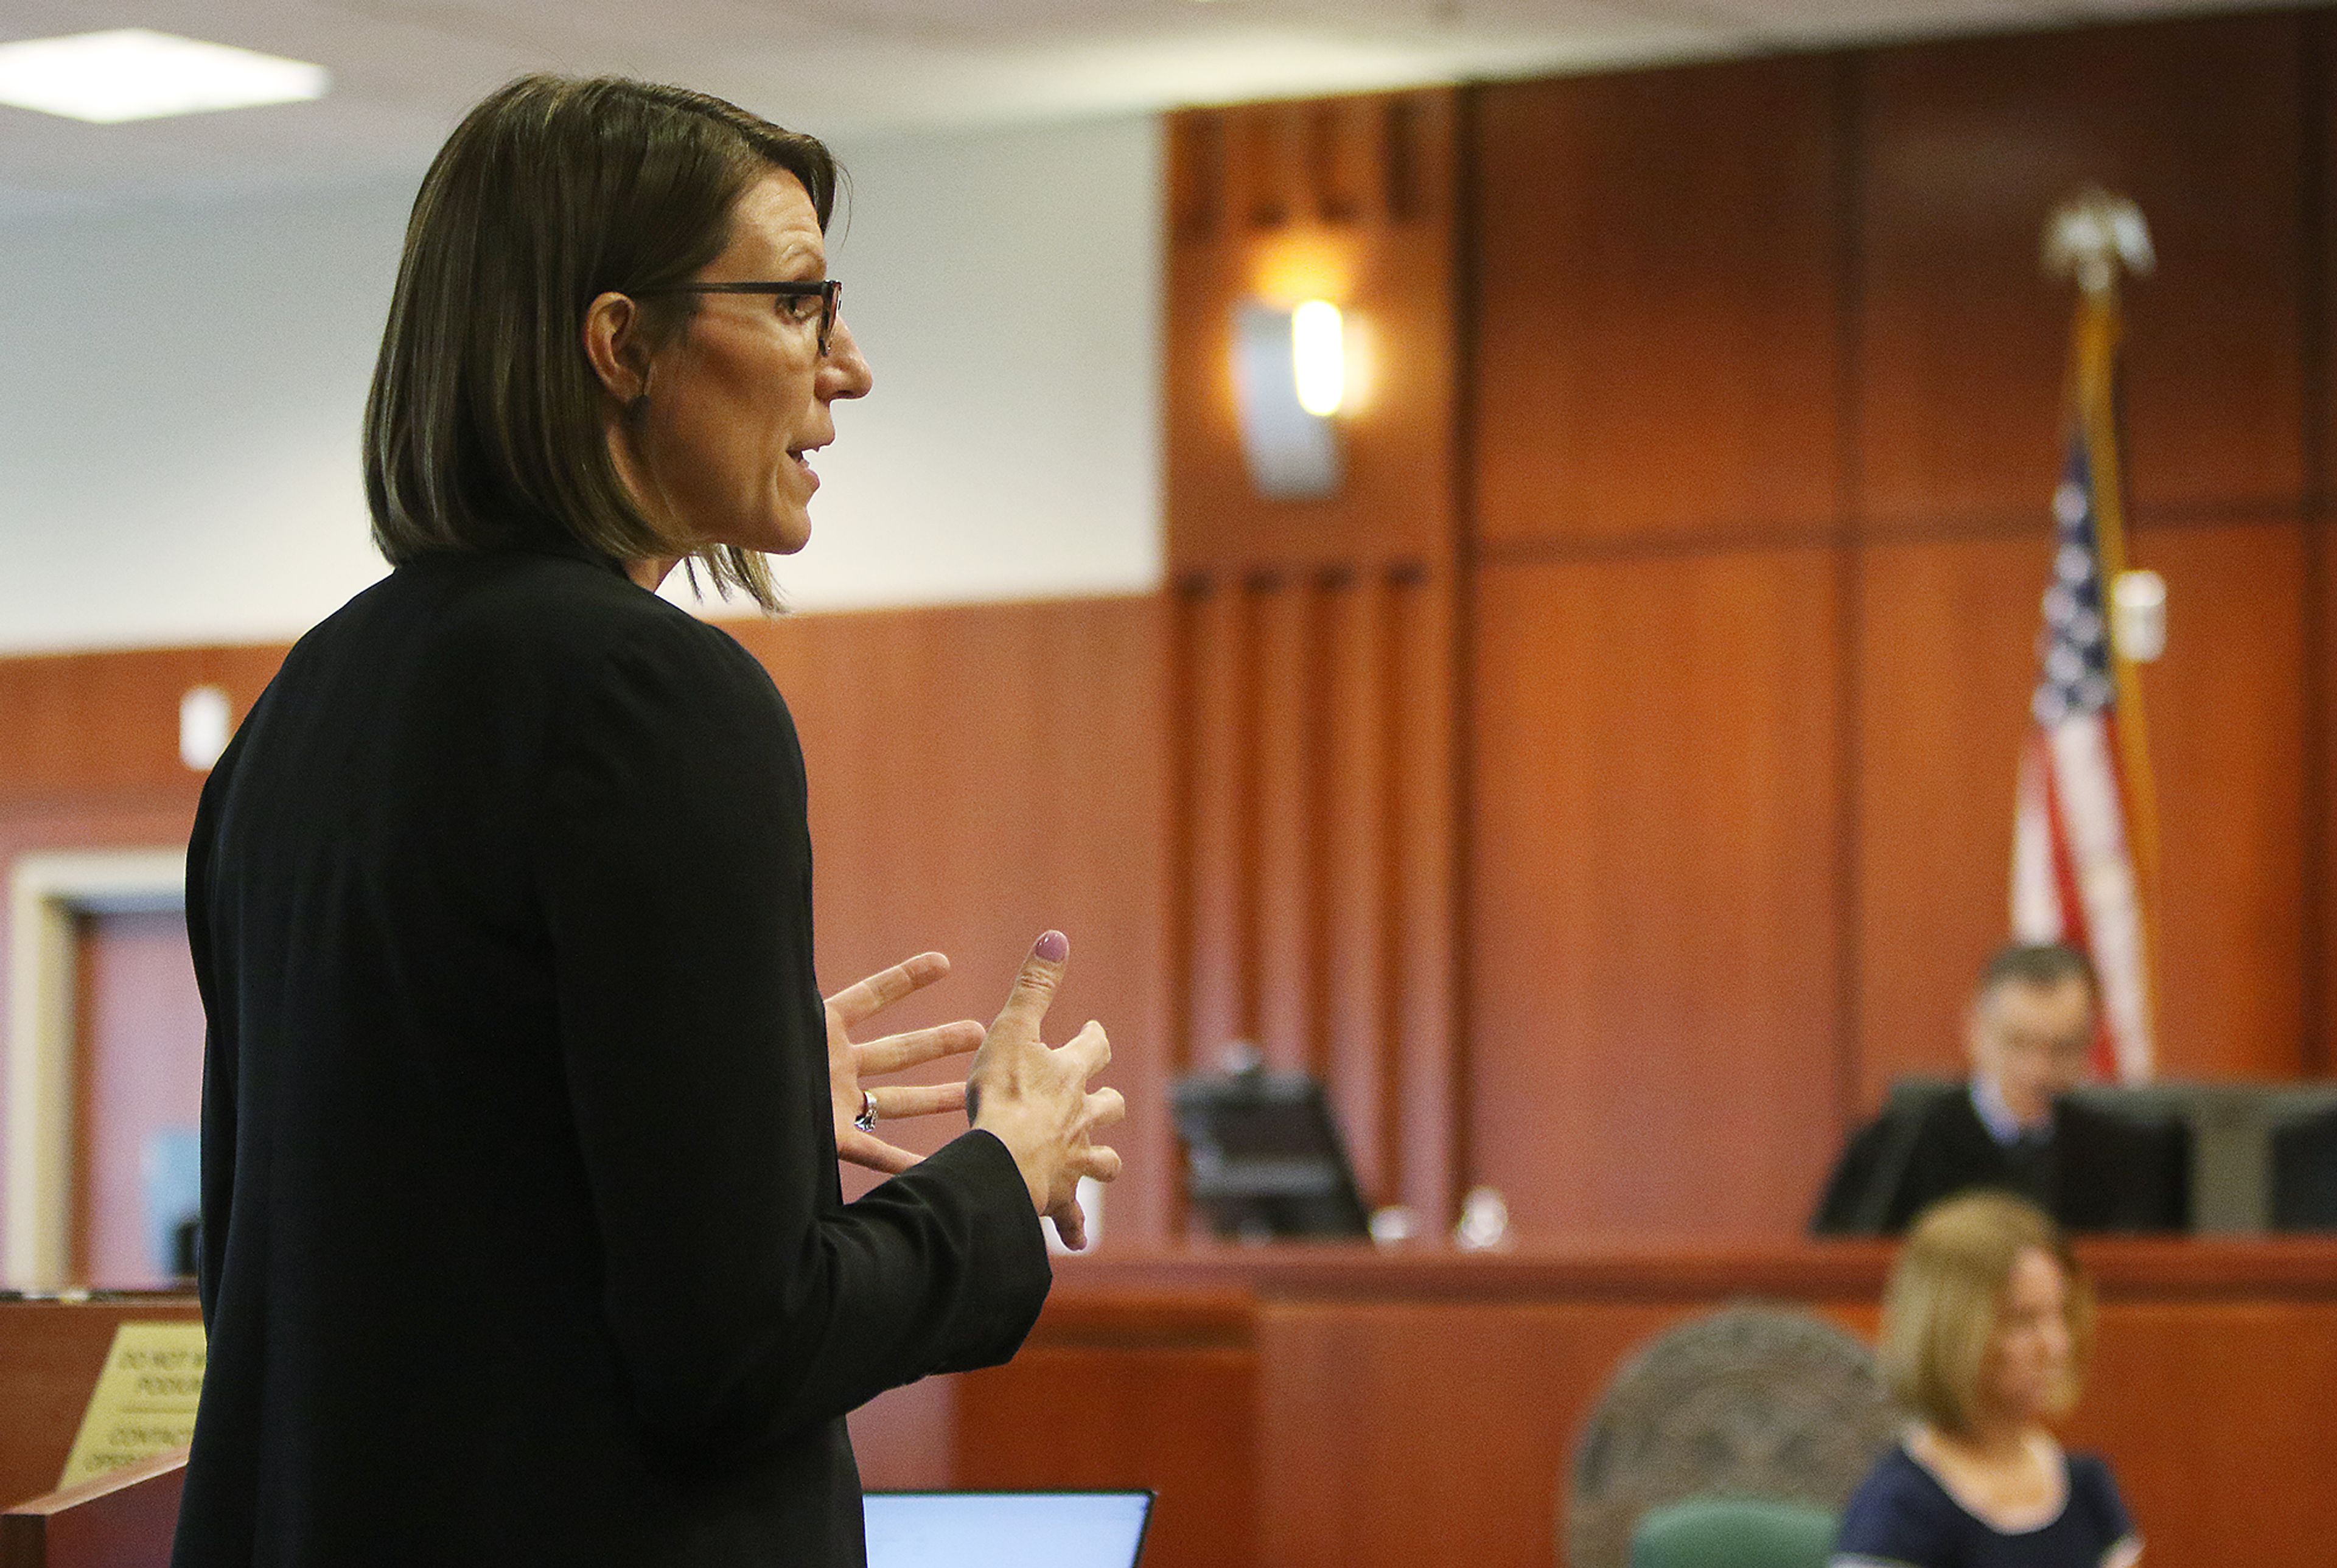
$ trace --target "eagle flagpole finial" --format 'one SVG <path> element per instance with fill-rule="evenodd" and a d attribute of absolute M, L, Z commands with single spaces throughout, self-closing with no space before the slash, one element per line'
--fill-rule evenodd
<path fill-rule="evenodd" d="M 2042 257 L 2047 270 L 2056 276 L 2073 276 L 2086 295 L 2098 297 L 2114 294 L 2119 270 L 2145 277 L 2155 268 L 2155 254 L 2143 215 L 2135 201 L 2091 186 L 2061 204 L 2047 222 Z"/>

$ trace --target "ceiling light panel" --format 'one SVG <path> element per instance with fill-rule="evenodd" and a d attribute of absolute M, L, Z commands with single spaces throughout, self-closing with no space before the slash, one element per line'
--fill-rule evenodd
<path fill-rule="evenodd" d="M 316 99 L 328 91 L 329 74 L 315 64 L 134 27 L 0 44 L 0 103 L 95 123 L 110 123 Z"/>

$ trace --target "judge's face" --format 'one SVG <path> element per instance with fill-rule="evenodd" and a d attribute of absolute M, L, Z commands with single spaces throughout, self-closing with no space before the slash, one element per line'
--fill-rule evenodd
<path fill-rule="evenodd" d="M 1974 1075 L 1992 1081 L 2009 1109 L 2021 1122 L 2035 1125 L 2049 1117 L 2054 1098 L 2086 1081 L 2096 1023 L 2095 1002 L 2090 988 L 2080 979 L 2071 977 L 2043 986 L 2015 980 L 2000 983 L 1976 999 L 1968 1025 L 1968 1047 Z"/>
<path fill-rule="evenodd" d="M 2033 1424 L 2054 1412 L 2069 1383 L 2074 1349 L 2068 1325 L 2068 1281 L 2058 1261 L 2043 1249 L 2030 1248 L 2018 1255 L 1999 1302 L 1997 1321 L 1985 1352 L 1978 1393 L 1989 1418 L 2013 1427 Z"/>
<path fill-rule="evenodd" d="M 819 301 L 749 294 L 697 294 L 677 302 L 694 308 L 686 325 L 662 341 L 650 341 L 638 310 L 611 295 L 596 303 L 594 315 L 610 335 L 609 347 L 594 362 L 614 364 L 610 439 L 621 472 L 645 511 L 694 540 L 777 553 L 798 551 L 810 538 L 809 502 L 819 482 L 811 456 L 836 437 L 833 402 L 865 395 L 873 385 L 868 365 L 841 318 L 833 324 L 826 354 L 818 347 Z M 826 276 L 824 239 L 816 210 L 799 180 L 775 171 L 750 187 L 736 203 L 729 244 L 693 281 L 816 281 Z M 611 323 L 601 307 L 613 299 L 619 318 Z"/>

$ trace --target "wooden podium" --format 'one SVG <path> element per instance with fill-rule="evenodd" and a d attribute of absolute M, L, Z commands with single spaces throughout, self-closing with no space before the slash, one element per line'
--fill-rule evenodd
<path fill-rule="evenodd" d="M 161 1568 L 169 1560 L 185 1462 L 182 1450 L 61 1490 L 56 1485 L 117 1327 L 124 1321 L 187 1320 L 200 1316 L 190 1295 L 112 1293 L 96 1300 L 0 1300 L 0 1568 Z"/>

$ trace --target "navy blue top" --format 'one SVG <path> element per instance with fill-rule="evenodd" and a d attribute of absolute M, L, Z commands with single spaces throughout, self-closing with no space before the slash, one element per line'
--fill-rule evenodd
<path fill-rule="evenodd" d="M 1965 1509 L 1931 1473 L 1900 1446 L 1893 1446 L 1859 1485 L 1844 1513 L 1835 1548 L 1834 1568 L 1863 1568 L 1870 1563 L 1897 1568 L 2099 1568 L 2135 1537 L 2132 1524 L 2104 1461 L 2092 1455 L 2069 1455 L 2064 1458 L 2065 1503 L 2058 1515 L 2037 1529 L 2002 1532 Z"/>

